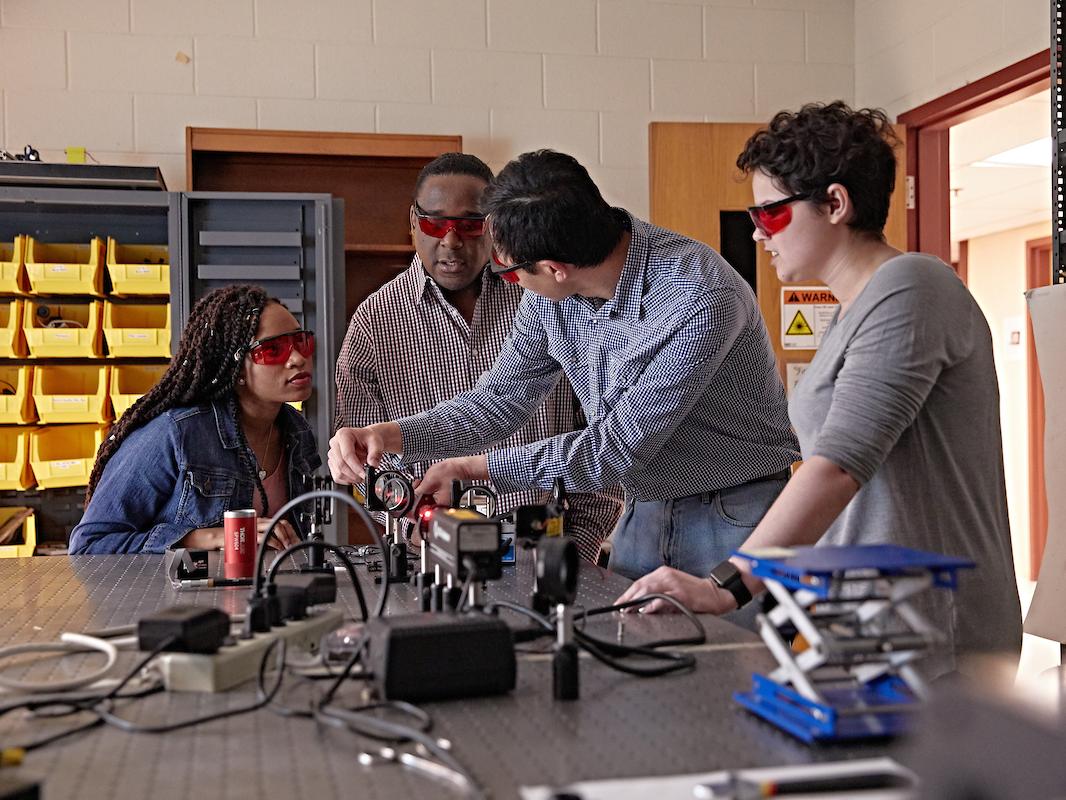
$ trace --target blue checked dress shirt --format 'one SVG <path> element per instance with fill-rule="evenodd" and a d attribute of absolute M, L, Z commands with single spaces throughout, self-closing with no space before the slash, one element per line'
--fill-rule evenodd
<path fill-rule="evenodd" d="M 445 298 L 439 287 L 429 278 L 416 254 L 410 266 L 364 301 L 352 317 L 336 366 L 337 402 L 337 426 L 360 427 L 424 411 L 475 386 L 480 376 L 491 367 L 510 331 L 523 291 L 485 269 L 481 278 L 481 290 L 470 324 Z M 622 491 L 617 485 L 607 491 L 571 494 L 567 528 L 585 558 L 595 562 L 602 540 L 612 531 L 622 508 Z M 566 381 L 558 381 L 520 429 L 501 444 L 506 447 L 520 446 L 585 426 L 580 406 Z M 528 486 L 521 491 L 501 490 L 499 513 L 508 511 L 518 505 L 544 503 L 546 493 Z M 431 460 L 406 465 L 414 475 L 421 476 Z"/>
<path fill-rule="evenodd" d="M 614 297 L 604 303 L 575 295 L 558 303 L 527 291 L 519 306 L 511 333 L 493 366 L 472 389 L 425 412 L 398 420 L 407 460 L 481 453 L 487 444 L 504 440 L 527 420 L 562 372 L 566 375 L 586 414 L 588 427 L 519 446 L 490 451 L 487 465 L 494 484 L 502 489 L 547 488 L 560 476 L 569 491 L 590 492 L 619 482 L 636 501 L 665 500 L 737 485 L 784 470 L 799 458 L 798 445 L 789 425 L 785 396 L 768 335 L 752 290 L 716 251 L 701 243 L 631 217 L 631 242 Z"/>

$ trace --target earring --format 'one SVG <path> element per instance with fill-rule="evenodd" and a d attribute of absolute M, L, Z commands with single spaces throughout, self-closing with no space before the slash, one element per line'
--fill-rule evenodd
<path fill-rule="evenodd" d="M 242 377 L 238 379 L 238 384 L 240 385 L 244 385 L 246 384 L 246 380 Z"/>

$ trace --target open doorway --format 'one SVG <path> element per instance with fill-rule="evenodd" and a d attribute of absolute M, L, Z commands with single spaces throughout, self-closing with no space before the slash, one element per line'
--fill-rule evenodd
<path fill-rule="evenodd" d="M 1030 393 L 1029 335 L 1024 293 L 1039 276 L 1029 275 L 1030 250 L 1051 236 L 1051 150 L 1049 126 L 1050 93 L 1046 90 L 950 128 L 950 240 L 953 251 L 960 254 L 959 270 L 985 315 L 991 329 L 1000 390 L 1005 472 L 1016 569 L 1021 580 L 1035 580 L 1046 530 L 1034 529 L 1033 513 L 1044 497 L 1032 497 L 1031 473 L 1040 473 L 1042 486 L 1042 464 L 1031 451 L 1029 424 L 1035 422 Z M 1050 283 L 1050 266 L 1042 283 Z"/>

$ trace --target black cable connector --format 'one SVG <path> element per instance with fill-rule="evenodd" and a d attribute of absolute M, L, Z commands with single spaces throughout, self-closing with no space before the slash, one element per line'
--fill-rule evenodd
<path fill-rule="evenodd" d="M 167 651 L 212 654 L 218 651 L 230 633 L 231 620 L 228 614 L 216 608 L 178 605 L 141 618 L 137 625 L 138 648 L 143 651 Z"/>

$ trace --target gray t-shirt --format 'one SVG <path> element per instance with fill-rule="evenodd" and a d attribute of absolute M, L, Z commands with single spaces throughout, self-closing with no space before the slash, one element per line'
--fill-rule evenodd
<path fill-rule="evenodd" d="M 1011 549 L 1002 456 L 999 395 L 989 326 L 969 291 L 944 263 L 930 256 L 910 252 L 884 262 L 843 316 L 835 318 L 815 357 L 791 394 L 789 412 L 805 460 L 819 454 L 846 470 L 862 487 L 821 540 L 820 544 L 895 544 L 974 560 L 978 568 L 961 572 L 958 592 L 930 588 L 914 604 L 947 638 L 951 652 L 923 663 L 923 671 L 932 676 L 957 669 L 957 653 L 1021 650 L 1021 616 Z"/>

